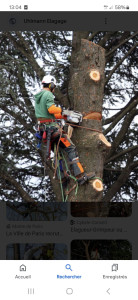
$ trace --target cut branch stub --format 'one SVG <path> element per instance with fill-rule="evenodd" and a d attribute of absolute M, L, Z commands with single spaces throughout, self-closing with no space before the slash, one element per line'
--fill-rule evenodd
<path fill-rule="evenodd" d="M 68 127 L 68 131 L 67 134 L 69 138 L 71 138 L 73 133 L 73 127 L 69 125 Z"/>
<path fill-rule="evenodd" d="M 99 112 L 92 111 L 88 113 L 82 118 L 85 119 L 98 120 L 99 122 L 102 118 L 102 114 Z"/>
<path fill-rule="evenodd" d="M 98 192 L 104 191 L 103 190 L 103 184 L 101 180 L 99 179 L 93 179 L 95 180 L 91 180 L 90 183 L 94 189 L 95 190 Z"/>
<path fill-rule="evenodd" d="M 100 81 L 100 72 L 98 70 L 94 69 L 92 69 L 89 74 L 90 77 L 93 81 L 98 82 Z"/>
<path fill-rule="evenodd" d="M 106 145 L 106 147 L 110 148 L 111 147 L 111 143 L 107 141 L 106 137 L 101 133 L 100 135 L 99 133 L 99 138 L 101 142 L 105 145 Z"/>

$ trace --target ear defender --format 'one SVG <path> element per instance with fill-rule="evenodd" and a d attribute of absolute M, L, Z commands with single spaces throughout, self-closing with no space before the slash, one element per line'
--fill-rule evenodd
<path fill-rule="evenodd" d="M 55 87 L 55 85 L 52 81 L 49 85 L 49 89 L 52 91 Z"/>

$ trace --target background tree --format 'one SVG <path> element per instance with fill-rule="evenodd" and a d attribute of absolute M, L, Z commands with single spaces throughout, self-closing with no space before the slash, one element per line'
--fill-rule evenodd
<path fill-rule="evenodd" d="M 46 260 L 67 259 L 67 249 L 66 245 L 62 244 L 46 243 L 48 244 L 43 243 L 37 244 L 24 243 L 26 244 L 9 244 L 7 247 L 7 251 L 6 258 L 9 260 Z"/>
<path fill-rule="evenodd" d="M 67 218 L 67 205 L 64 205 L 64 203 L 58 202 L 32 202 L 33 203 L 27 202 L 16 202 L 12 203 L 8 200 L 6 203 L 6 215 L 8 220 L 11 221 L 65 221 Z"/>
<path fill-rule="evenodd" d="M 0 187 L 0 194 L 1 200 L 34 201 L 34 200 L 45 201 L 61 201 L 61 197 L 58 184 L 53 179 L 53 172 L 50 165 L 46 166 L 48 176 L 44 177 L 44 161 L 41 152 L 37 150 L 34 135 L 35 130 L 34 101 L 33 95 L 38 88 L 43 76 L 47 72 L 52 72 L 58 81 L 59 87 L 56 92 L 56 97 L 57 103 L 61 103 L 79 110 L 77 99 L 71 92 L 75 93 L 72 80 L 77 66 L 77 54 L 81 51 L 83 43 L 92 42 L 97 45 L 97 49 L 103 49 L 105 61 L 105 80 L 101 79 L 100 112 L 102 108 L 103 122 L 95 120 L 84 120 L 85 124 L 101 129 L 103 123 L 104 133 L 112 145 L 110 152 L 105 155 L 102 147 L 102 161 L 101 178 L 103 170 L 104 190 L 103 199 L 99 193 L 97 200 L 108 201 L 131 201 L 136 200 L 136 176 L 137 164 L 136 157 L 138 150 L 136 142 L 136 122 L 138 96 L 136 90 L 137 79 L 136 72 L 136 62 L 137 32 L 124 32 L 120 31 L 112 32 L 77 32 L 73 34 L 73 41 L 71 42 L 72 36 L 71 32 L 50 32 L 0 32 L 1 45 L 0 52 L 0 78 L 1 82 L 0 103 L 1 124 L 0 128 L 1 144 L 0 160 L 1 164 L 0 174 L 1 178 Z M 73 139 L 78 140 L 80 134 L 88 140 L 90 134 L 75 128 L 73 136 Z M 83 146 L 84 152 L 77 142 L 77 145 L 83 163 L 86 164 L 85 158 L 86 150 Z M 86 194 L 90 195 L 90 187 L 83 188 L 81 202 L 88 198 Z M 95 195 L 89 196 L 89 201 L 95 201 Z M 85 114 L 90 111 L 84 109 Z M 94 149 L 94 156 L 97 150 Z M 87 53 L 85 59 L 88 60 Z M 81 104 L 81 109 L 85 102 Z M 96 105 L 93 110 L 97 110 Z M 75 201 L 74 194 L 72 200 Z"/>
<path fill-rule="evenodd" d="M 119 260 L 123 259 L 124 260 L 131 260 L 132 258 L 132 246 L 129 241 L 125 240 L 73 240 L 71 244 L 71 259 L 80 260 L 85 260 L 83 259 L 90 260 L 97 260 L 95 259 L 104 260 L 115 260 L 113 259 Z"/>

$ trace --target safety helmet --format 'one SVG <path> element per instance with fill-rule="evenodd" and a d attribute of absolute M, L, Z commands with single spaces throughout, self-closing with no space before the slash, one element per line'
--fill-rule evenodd
<path fill-rule="evenodd" d="M 48 84 L 52 84 L 50 83 L 54 84 L 55 87 L 56 85 L 56 80 L 53 76 L 49 75 L 45 76 L 44 76 L 42 80 L 42 85 L 43 83 Z"/>

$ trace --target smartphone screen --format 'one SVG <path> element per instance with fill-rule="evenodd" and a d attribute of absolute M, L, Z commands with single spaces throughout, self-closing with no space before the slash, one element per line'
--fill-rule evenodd
<path fill-rule="evenodd" d="M 136 3 L 103 3 L 99 2 L 95 3 L 33 3 L 20 1 L 11 3 L 1 3 L 0 22 L 0 159 L 0 299 L 13 299 L 76 299 L 92 298 L 103 299 L 131 299 L 137 299 L 136 271 L 138 258 L 138 245 L 136 229 L 138 224 L 137 185 L 138 180 L 137 111 L 138 98 L 137 79 L 138 16 Z"/>

